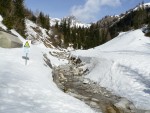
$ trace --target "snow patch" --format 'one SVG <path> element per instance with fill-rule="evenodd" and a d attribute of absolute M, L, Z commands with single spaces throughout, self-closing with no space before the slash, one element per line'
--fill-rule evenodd
<path fill-rule="evenodd" d="M 3 19 L 3 18 L 0 14 L 0 26 L 2 29 L 7 30 L 7 27 L 2 23 Z"/>
<path fill-rule="evenodd" d="M 49 31 L 39 26 L 31 21 L 27 19 L 25 20 L 26 28 L 26 36 L 29 36 L 26 38 L 31 39 L 38 39 L 40 42 L 40 39 L 46 40 L 44 39 L 48 38 L 50 39 L 52 37 L 48 36 L 47 32 L 48 33 L 52 32 L 50 31 Z"/>

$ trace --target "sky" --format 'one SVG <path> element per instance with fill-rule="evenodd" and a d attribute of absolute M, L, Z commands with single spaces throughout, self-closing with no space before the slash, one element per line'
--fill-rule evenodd
<path fill-rule="evenodd" d="M 143 1 L 146 2 L 144 3 L 150 2 L 150 0 L 25 0 L 25 6 L 29 9 L 30 9 L 34 12 L 36 12 L 41 11 L 53 18 L 62 18 L 68 16 L 75 16 L 79 21 L 87 23 L 95 22 L 107 15 L 118 15 L 134 7 Z"/>

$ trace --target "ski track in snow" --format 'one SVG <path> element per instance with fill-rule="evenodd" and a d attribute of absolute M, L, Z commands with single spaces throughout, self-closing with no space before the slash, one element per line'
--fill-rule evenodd
<path fill-rule="evenodd" d="M 126 73 L 126 75 L 133 77 L 136 81 L 140 83 L 145 85 L 146 88 L 150 88 L 150 80 L 148 78 L 144 77 L 142 73 L 140 74 L 137 69 L 132 69 L 126 66 L 120 65 L 121 66 L 118 66 L 122 68 L 122 72 L 125 73 Z M 150 92 L 146 92 L 149 93 L 150 95 Z"/>
<path fill-rule="evenodd" d="M 83 59 L 87 57 L 91 57 L 90 64 L 89 62 L 87 66 L 90 68 L 90 73 L 86 76 L 89 78 L 97 82 L 102 86 L 121 96 L 126 97 L 130 100 L 133 101 L 137 108 L 145 109 L 150 110 L 150 59 L 149 61 L 150 55 L 150 40 L 149 38 L 144 36 L 144 35 L 140 29 L 137 30 L 122 33 L 121 32 L 119 36 L 100 46 L 87 50 L 80 50 L 74 51 L 73 50 L 72 55 L 81 56 L 82 58 Z"/>

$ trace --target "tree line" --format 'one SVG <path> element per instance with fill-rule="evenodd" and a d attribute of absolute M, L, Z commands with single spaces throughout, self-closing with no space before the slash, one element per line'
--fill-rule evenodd
<path fill-rule="evenodd" d="M 83 27 L 79 27 L 75 26 L 74 27 L 70 27 L 71 22 L 67 19 L 62 20 L 60 25 L 59 26 L 57 22 L 55 26 L 55 30 L 58 34 L 59 31 L 59 36 L 61 39 L 60 41 L 56 41 L 58 42 L 57 45 L 65 47 L 68 47 L 70 43 L 74 45 L 74 48 L 79 49 L 83 48 L 84 49 L 92 48 L 102 44 L 117 36 L 119 33 L 120 32 L 124 31 L 128 31 L 132 29 L 137 29 L 143 27 L 144 25 L 148 25 L 149 26 L 148 28 L 150 29 L 150 8 L 144 6 L 144 3 L 141 3 L 139 9 L 135 10 L 133 10 L 133 9 L 121 16 L 123 17 L 123 18 L 119 20 L 114 19 L 114 21 L 110 23 L 106 21 L 104 27 L 100 26 L 98 22 L 91 24 L 91 26 L 87 28 Z M 62 38 L 64 40 L 64 44 L 62 46 L 61 42 Z M 146 33 L 147 36 L 150 36 L 150 33 Z"/>
<path fill-rule="evenodd" d="M 69 21 L 71 20 L 65 19 L 61 21 L 60 25 L 59 26 L 57 22 L 54 28 L 55 30 L 56 35 L 57 34 L 59 34 L 59 39 L 64 40 L 63 46 L 58 40 L 58 43 L 57 44 L 62 47 L 66 47 L 65 48 L 69 46 L 69 44 L 73 44 L 73 47 L 77 49 L 85 49 L 92 48 L 101 44 L 105 43 L 107 39 L 106 36 L 107 36 L 107 32 L 103 29 L 100 29 L 98 25 L 99 24 L 93 24 L 89 27 L 85 27 L 77 26 L 70 27 L 71 22 Z"/>

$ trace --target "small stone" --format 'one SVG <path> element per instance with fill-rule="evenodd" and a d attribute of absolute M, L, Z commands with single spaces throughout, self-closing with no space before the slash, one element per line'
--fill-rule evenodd
<path fill-rule="evenodd" d="M 90 99 L 95 102 L 99 102 L 99 100 L 94 98 Z"/>
<path fill-rule="evenodd" d="M 83 83 L 85 84 L 89 84 L 90 83 L 89 79 L 84 79 Z"/>
<path fill-rule="evenodd" d="M 92 107 L 97 106 L 97 103 L 92 101 L 91 100 L 90 104 Z"/>

